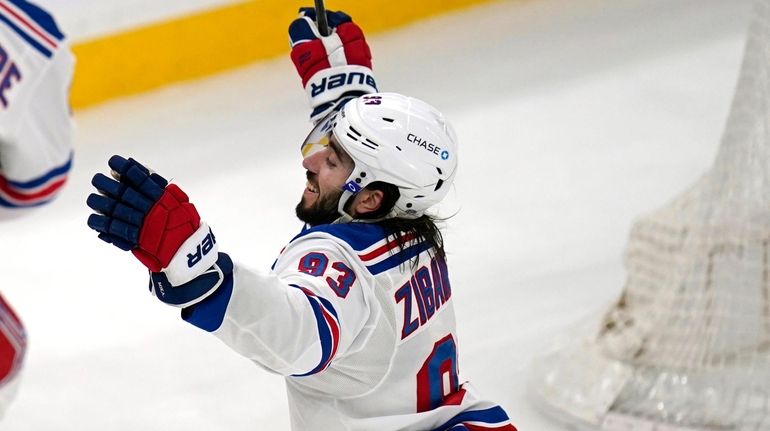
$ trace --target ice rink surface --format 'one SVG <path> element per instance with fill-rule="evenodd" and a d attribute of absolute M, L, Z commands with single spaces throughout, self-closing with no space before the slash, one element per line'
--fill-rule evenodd
<path fill-rule="evenodd" d="M 708 168 L 716 152 L 737 76 L 750 9 L 748 0 L 532 0 L 495 3 L 370 37 L 379 88 L 423 98 L 443 110 L 456 127 L 461 141 L 460 169 L 454 191 L 440 211 L 449 218 L 445 230 L 458 317 L 461 377 L 474 383 L 480 391 L 503 405 L 520 431 L 560 431 L 568 428 L 541 415 L 529 402 L 525 389 L 529 364 L 542 352 L 594 317 L 621 291 L 624 280 L 622 253 L 633 219 L 668 202 Z M 28 216 L 0 223 L 3 292 L 27 323 L 30 345 L 20 393 L 0 427 L 4 431 L 218 431 L 288 430 L 288 414 L 282 378 L 262 371 L 207 334 L 184 323 L 176 311 L 157 302 L 147 291 L 146 272 L 131 256 L 99 241 L 86 225 L 89 181 L 113 153 L 132 156 L 182 185 L 216 233 L 221 248 L 240 262 L 267 269 L 280 249 L 301 227 L 292 214 L 305 183 L 298 147 L 309 128 L 304 95 L 288 57 L 78 112 L 75 164 L 66 190 L 54 203 Z"/>

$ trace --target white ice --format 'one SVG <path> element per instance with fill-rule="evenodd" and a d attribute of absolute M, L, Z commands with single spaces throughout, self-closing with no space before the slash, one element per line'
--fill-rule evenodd
<path fill-rule="evenodd" d="M 525 385 L 529 363 L 578 322 L 595 315 L 620 292 L 624 281 L 622 252 L 633 219 L 660 206 L 691 184 L 712 163 L 733 95 L 750 8 L 748 0 L 543 0 L 497 2 L 370 37 L 379 88 L 423 98 L 443 110 L 455 125 L 461 140 L 461 164 L 454 191 L 442 213 L 458 213 L 447 222 L 446 236 L 458 318 L 461 374 L 490 398 L 502 403 L 520 431 L 554 431 L 568 429 L 540 414 L 527 399 Z M 27 324 L 30 342 L 21 390 L 0 428 L 10 431 L 288 430 L 288 415 L 282 378 L 263 372 L 207 334 L 184 323 L 176 311 L 159 303 L 147 292 L 145 271 L 132 257 L 99 241 L 86 225 L 89 181 L 113 153 L 135 157 L 182 185 L 216 233 L 221 247 L 238 260 L 266 268 L 299 226 L 292 213 L 305 182 L 298 147 L 309 127 L 304 94 L 287 56 L 203 80 L 183 84 L 76 113 L 78 127 L 75 164 L 67 188 L 56 202 L 25 217 L 0 224 L 3 291 Z"/>

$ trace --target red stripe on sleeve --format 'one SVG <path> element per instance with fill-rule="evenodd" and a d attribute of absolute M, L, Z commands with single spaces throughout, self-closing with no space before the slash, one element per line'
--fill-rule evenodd
<path fill-rule="evenodd" d="M 19 192 L 18 190 L 11 187 L 6 178 L 0 176 L 0 192 L 1 192 L 12 199 L 17 201 L 26 202 L 44 199 L 54 195 L 58 189 L 60 189 L 66 181 L 66 177 L 55 181 L 44 188 L 32 193 L 27 193 Z"/>

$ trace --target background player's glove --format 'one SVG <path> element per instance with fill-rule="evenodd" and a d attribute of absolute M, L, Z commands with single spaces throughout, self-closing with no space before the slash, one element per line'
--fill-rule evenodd
<path fill-rule="evenodd" d="M 99 193 L 89 195 L 87 205 L 98 213 L 89 215 L 88 226 L 99 232 L 99 238 L 124 250 L 130 250 L 138 260 L 152 272 L 152 279 L 162 279 L 162 283 L 153 282 L 151 288 L 158 298 L 171 305 L 185 306 L 200 301 L 214 291 L 219 284 L 207 282 L 202 286 L 196 282 L 198 277 L 213 270 L 218 257 L 216 241 L 207 224 L 201 221 L 197 211 L 184 192 L 174 184 L 170 184 L 163 177 L 150 171 L 137 161 L 114 155 L 109 161 L 113 179 L 97 173 L 91 181 Z M 190 289 L 192 281 L 195 289 Z M 168 289 L 169 285 L 178 289 Z"/>
<path fill-rule="evenodd" d="M 315 20 L 316 16 L 314 8 L 300 8 L 300 17 L 292 22 L 289 27 L 289 36 L 292 48 L 291 57 L 301 78 L 312 108 L 311 118 L 315 123 L 332 109 L 336 101 L 345 96 L 356 96 L 377 92 L 376 84 L 372 74 L 371 53 L 361 28 L 352 21 L 351 17 L 343 12 L 326 11 L 331 35 L 324 37 L 320 35 Z"/>

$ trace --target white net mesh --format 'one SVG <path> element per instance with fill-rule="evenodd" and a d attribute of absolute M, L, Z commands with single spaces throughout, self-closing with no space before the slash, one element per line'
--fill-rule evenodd
<path fill-rule="evenodd" d="M 639 430 L 770 430 L 770 91 L 770 0 L 763 0 L 757 3 L 749 32 L 740 77 L 715 165 L 695 185 L 664 208 L 638 221 L 632 230 L 626 252 L 627 281 L 622 296 L 604 318 L 597 335 L 585 343 L 541 360 L 531 388 L 544 404 L 570 417 L 608 429 Z"/>

